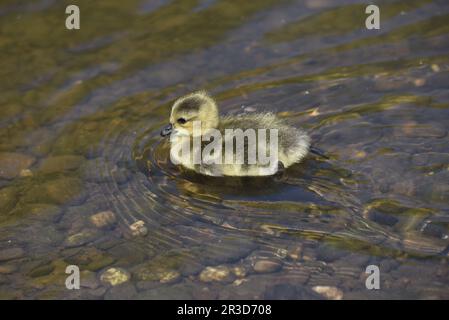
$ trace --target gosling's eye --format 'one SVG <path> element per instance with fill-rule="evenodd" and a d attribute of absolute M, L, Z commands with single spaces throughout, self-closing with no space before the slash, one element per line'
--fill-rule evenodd
<path fill-rule="evenodd" d="M 188 121 L 184 118 L 180 118 L 176 121 L 180 124 L 184 124 Z"/>

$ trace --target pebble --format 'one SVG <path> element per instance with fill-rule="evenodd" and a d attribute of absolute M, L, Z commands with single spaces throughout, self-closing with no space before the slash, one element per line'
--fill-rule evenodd
<path fill-rule="evenodd" d="M 69 236 L 65 241 L 66 246 L 69 247 L 76 247 L 81 246 L 94 240 L 97 235 L 96 233 L 90 230 L 84 230 L 80 232 Z"/>
<path fill-rule="evenodd" d="M 147 235 L 148 231 L 148 230 L 145 225 L 145 222 L 141 220 L 139 220 L 130 225 L 129 228 L 133 236 L 143 236 Z"/>
<path fill-rule="evenodd" d="M 100 280 L 105 283 L 115 286 L 126 282 L 130 280 L 130 273 L 124 269 L 120 268 L 109 268 L 100 276 Z"/>
<path fill-rule="evenodd" d="M 343 292 L 339 289 L 335 287 L 331 286 L 316 286 L 312 287 L 312 290 L 330 300 L 341 300 L 343 297 Z"/>
<path fill-rule="evenodd" d="M 416 87 L 420 87 L 424 85 L 425 85 L 426 82 L 425 79 L 421 78 L 418 78 L 414 80 L 414 84 Z"/>
<path fill-rule="evenodd" d="M 204 269 L 199 275 L 199 279 L 204 282 L 212 282 L 214 281 L 221 282 L 230 280 L 230 275 L 231 277 L 230 271 L 227 267 L 223 266 L 211 267 L 209 266 Z"/>
<path fill-rule="evenodd" d="M 27 169 L 35 162 L 35 158 L 24 154 L 16 153 L 12 153 L 6 152 L 4 153 L 0 153 L 0 178 L 8 179 L 12 179 L 18 176 L 22 170 Z"/>
<path fill-rule="evenodd" d="M 282 268 L 282 264 L 280 262 L 272 260 L 259 260 L 254 263 L 253 268 L 257 273 L 270 273 L 278 271 Z"/>
<path fill-rule="evenodd" d="M 33 176 L 33 172 L 29 169 L 22 169 L 19 174 L 20 177 L 29 177 Z"/>
<path fill-rule="evenodd" d="M 318 116 L 320 115 L 319 108 L 314 108 L 310 110 L 309 116 L 314 117 Z"/>
<path fill-rule="evenodd" d="M 80 286 L 86 288 L 92 289 L 93 290 L 97 289 L 100 285 L 100 283 L 96 277 L 95 273 L 91 271 L 85 270 L 86 271 L 82 271 L 80 275 Z"/>
<path fill-rule="evenodd" d="M 223 238 L 220 243 L 211 242 L 206 244 L 201 248 L 201 252 L 200 256 L 201 262 L 205 265 L 218 265 L 231 264 L 236 262 L 244 258 L 250 254 L 256 247 L 256 245 L 252 239 L 248 239 L 242 238 L 241 239 Z"/>
<path fill-rule="evenodd" d="M 336 247 L 329 244 L 324 243 L 318 247 L 317 252 L 317 259 L 326 262 L 332 262 L 339 259 L 343 257 L 348 253 Z"/>
<path fill-rule="evenodd" d="M 136 278 L 142 281 L 150 281 L 164 283 L 172 283 L 177 282 L 181 278 L 181 274 L 177 271 L 171 270 L 164 270 L 159 267 L 153 267 L 150 265 L 146 265 L 137 270 L 135 273 Z"/>
<path fill-rule="evenodd" d="M 75 205 L 83 203 L 87 197 L 87 193 L 83 188 L 83 183 L 79 178 L 65 177 L 59 177 L 54 179 L 46 181 L 40 184 L 36 184 L 31 187 L 22 198 L 23 201 L 29 203 L 40 203 L 63 204 L 68 204 Z"/>
<path fill-rule="evenodd" d="M 289 251 L 288 256 L 290 259 L 295 260 L 299 260 L 301 258 L 302 254 L 302 246 L 296 246 Z"/>
<path fill-rule="evenodd" d="M 152 256 L 153 255 L 152 251 L 148 250 L 141 250 L 141 247 L 134 242 L 125 242 L 108 249 L 107 249 L 110 254 L 114 256 L 119 258 L 117 261 L 118 264 L 124 267 L 128 265 L 135 266 L 145 261 L 147 255 Z"/>
<path fill-rule="evenodd" d="M 21 206 L 25 213 L 29 215 L 31 219 L 40 221 L 49 222 L 54 222 L 58 220 L 61 215 L 63 211 L 62 211 L 61 207 L 53 205 L 47 204 L 30 204 L 28 205 Z M 54 234 L 48 234 L 47 232 L 46 238 L 54 238 L 59 236 L 57 232 Z M 48 225 L 49 229 L 53 225 Z"/>
<path fill-rule="evenodd" d="M 168 271 L 166 272 L 161 274 L 160 281 L 162 283 L 174 283 L 181 279 L 181 275 L 179 272 L 175 271 Z"/>
<path fill-rule="evenodd" d="M 246 279 L 237 279 L 231 284 L 234 286 L 239 286 L 248 280 Z"/>
<path fill-rule="evenodd" d="M 70 264 L 78 265 L 82 270 L 97 271 L 113 264 L 117 260 L 108 253 L 104 252 L 93 247 L 84 247 L 76 253 L 69 254 L 64 261 Z"/>
<path fill-rule="evenodd" d="M 285 249 L 278 248 L 275 253 L 276 256 L 281 259 L 285 259 L 287 256 L 288 255 L 288 251 Z"/>
<path fill-rule="evenodd" d="M 256 110 L 256 108 L 254 107 L 248 106 L 250 107 L 244 107 L 244 111 L 249 113 L 250 112 L 255 112 Z"/>
<path fill-rule="evenodd" d="M 108 228 L 113 226 L 116 222 L 116 218 L 115 214 L 111 211 L 102 211 L 91 216 L 90 219 L 91 223 L 97 227 L 98 228 Z"/>
<path fill-rule="evenodd" d="M 431 67 L 432 71 L 436 72 L 440 72 L 440 67 L 436 64 L 432 64 Z"/>
<path fill-rule="evenodd" d="M 84 159 L 84 157 L 72 155 L 64 155 L 60 156 L 54 156 L 46 158 L 39 167 L 39 171 L 45 174 L 57 172 L 61 172 L 73 170 L 77 169 L 81 164 Z"/>
<path fill-rule="evenodd" d="M 14 265 L 0 265 L 0 274 L 10 274 L 16 271 L 17 269 L 18 268 Z"/>
<path fill-rule="evenodd" d="M 246 271 L 245 267 L 241 266 L 238 266 L 233 268 L 232 267 L 232 271 L 235 276 L 242 278 L 246 276 L 247 274 L 247 269 Z"/>
<path fill-rule="evenodd" d="M 46 264 L 37 267 L 31 270 L 27 275 L 33 278 L 36 278 L 48 275 L 56 268 L 52 265 L 50 264 Z"/>
<path fill-rule="evenodd" d="M 7 248 L 9 249 L 4 249 L 0 250 L 0 261 L 6 261 L 20 258 L 24 256 L 25 252 L 22 248 Z"/>

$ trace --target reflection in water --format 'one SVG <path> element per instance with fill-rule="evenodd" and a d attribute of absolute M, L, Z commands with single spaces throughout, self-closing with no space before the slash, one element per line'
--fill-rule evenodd
<path fill-rule="evenodd" d="M 336 286 L 346 298 L 449 298 L 447 258 L 449 245 L 448 176 L 448 24 L 449 5 L 444 1 L 381 1 L 381 31 L 364 30 L 364 5 L 353 1 L 137 1 L 79 2 L 83 18 L 80 32 L 67 33 L 62 22 L 63 5 L 53 1 L 26 1 L 20 6 L 9 0 L 0 6 L 2 75 L 0 107 L 0 298 L 207 298 L 314 298 L 313 286 Z M 158 132 L 167 119 L 172 102 L 180 95 L 202 88 L 210 90 L 217 98 L 225 114 L 271 110 L 308 131 L 315 145 L 326 152 L 329 159 L 312 155 L 277 178 L 211 178 L 190 173 L 170 163 L 167 142 L 160 139 Z M 66 264 L 80 265 L 84 282 L 82 293 L 64 290 Z M 363 275 L 368 264 L 381 266 L 381 292 L 366 291 Z M 112 287 L 100 276 L 110 267 L 120 267 L 132 276 L 120 287 Z M 89 216 L 111 210 L 115 219 L 106 219 L 94 222 Z M 146 227 L 139 230 L 130 229 L 137 221 Z"/>

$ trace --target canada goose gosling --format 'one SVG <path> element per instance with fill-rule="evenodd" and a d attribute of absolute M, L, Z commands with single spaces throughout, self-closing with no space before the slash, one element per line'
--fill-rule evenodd
<path fill-rule="evenodd" d="M 173 104 L 170 117 L 170 124 L 163 128 L 161 132 L 161 136 L 170 136 L 170 156 L 172 162 L 202 174 L 213 176 L 266 176 L 275 174 L 280 169 L 286 168 L 300 161 L 307 155 L 310 145 L 310 138 L 304 131 L 289 125 L 271 113 L 259 113 L 220 117 L 217 105 L 213 98 L 203 91 L 199 91 L 179 98 Z"/>

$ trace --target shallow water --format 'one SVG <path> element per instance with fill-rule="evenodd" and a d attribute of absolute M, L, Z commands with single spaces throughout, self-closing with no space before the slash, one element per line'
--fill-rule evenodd
<path fill-rule="evenodd" d="M 192 0 L 76 1 L 81 10 L 81 31 L 67 31 L 64 26 L 66 4 L 56 1 L 5 1 L 0 6 L 0 87 L 0 299 L 98 298 L 186 299 L 323 298 L 312 289 L 316 286 L 335 286 L 345 298 L 449 298 L 448 250 L 449 246 L 449 133 L 449 2 L 442 0 L 377 1 L 381 11 L 381 30 L 365 30 L 365 2 L 353 0 L 257 1 Z M 309 132 L 315 146 L 324 151 L 330 159 L 313 156 L 290 168 L 279 178 L 238 179 L 208 178 L 184 172 L 169 162 L 167 141 L 159 137 L 159 129 L 167 122 L 171 103 L 179 96 L 198 89 L 208 89 L 217 99 L 224 114 L 271 110 Z M 81 290 L 67 290 L 65 267 L 74 264 L 81 269 Z M 380 290 L 366 290 L 367 265 L 378 265 L 381 273 Z M 98 229 L 89 217 L 101 211 L 112 211 L 116 220 L 106 227 Z M 117 268 L 130 279 L 113 287 L 102 276 L 109 268 Z M 146 230 L 134 235 L 129 227 L 142 220 Z"/>

